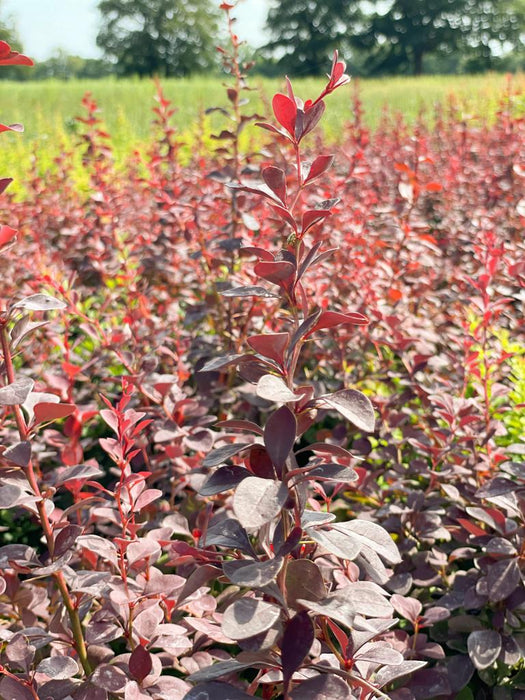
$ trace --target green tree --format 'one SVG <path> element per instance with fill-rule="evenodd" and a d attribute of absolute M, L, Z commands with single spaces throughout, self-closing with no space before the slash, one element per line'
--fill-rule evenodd
<path fill-rule="evenodd" d="M 98 7 L 102 16 L 102 26 L 97 37 L 97 45 L 104 50 L 106 57 L 116 60 L 118 73 L 125 75 L 150 76 L 156 74 L 168 76 L 181 76 L 204 71 L 215 65 L 216 58 L 215 45 L 218 29 L 218 14 L 210 0 L 130 0 L 100 0 Z"/>
<path fill-rule="evenodd" d="M 425 56 L 433 53 L 451 54 L 455 52 L 476 58 L 480 67 L 489 68 L 493 57 L 518 44 L 523 38 L 525 13 L 523 0 L 391 0 L 386 9 L 383 1 L 374 3 L 376 10 L 368 15 L 363 29 L 355 34 L 353 42 L 356 46 L 369 50 L 376 72 L 409 71 L 416 75 L 423 73 Z"/>
<path fill-rule="evenodd" d="M 0 1 L 0 40 L 7 42 L 13 49 L 19 52 L 23 52 L 23 48 L 15 26 L 11 19 L 3 16 L 2 11 L 2 2 Z M 31 71 L 27 71 L 26 67 L 14 65 L 12 66 L 4 66 L 0 74 L 0 79 L 5 80 L 26 80 L 31 78 Z"/>
<path fill-rule="evenodd" d="M 360 15 L 359 3 L 347 0 L 280 0 L 273 3 L 268 13 L 267 24 L 271 39 L 264 47 L 263 55 L 274 58 L 273 64 L 278 72 L 288 72 L 298 75 L 317 75 L 326 72 L 333 50 L 338 49 L 343 57 L 348 58 L 349 46 L 349 28 L 358 22 Z"/>
<path fill-rule="evenodd" d="M 65 80 L 74 79 L 91 79 L 101 78 L 115 73 L 115 65 L 101 59 L 88 58 L 72 55 L 59 48 L 54 54 L 47 59 L 36 64 L 31 76 L 32 80 L 59 79 Z"/>

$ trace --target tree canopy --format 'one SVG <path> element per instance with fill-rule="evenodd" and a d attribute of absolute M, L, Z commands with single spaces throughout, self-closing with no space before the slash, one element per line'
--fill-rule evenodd
<path fill-rule="evenodd" d="M 211 0 L 193 0 L 189 2 L 182 0 L 100 0 L 98 7 L 102 16 L 102 27 L 97 37 L 97 45 L 104 50 L 106 57 L 116 60 L 118 72 L 123 75 L 136 74 L 142 76 L 160 75 L 169 76 L 182 76 L 208 69 L 216 63 L 215 45 L 218 31 L 218 14 Z"/>
<path fill-rule="evenodd" d="M 281 0 L 270 7 L 267 24 L 272 37 L 265 47 L 266 55 L 273 56 L 280 68 L 298 74 L 320 74 L 334 48 L 339 48 L 346 57 L 350 57 L 350 45 L 364 57 L 363 65 L 367 73 L 424 72 L 424 57 L 431 55 L 449 55 L 455 52 L 473 61 L 479 70 L 491 68 L 493 59 L 515 47 L 522 47 L 525 30 L 525 0 L 389 0 L 323 0 Z"/>
<path fill-rule="evenodd" d="M 423 73 L 425 56 L 437 52 L 448 54 L 455 52 L 483 58 L 484 62 L 479 68 L 489 68 L 491 58 L 510 44 L 519 43 L 520 35 L 524 30 L 524 8 L 522 0 L 391 0 L 389 8 L 377 10 L 366 17 L 364 27 L 354 35 L 354 45 L 369 51 L 373 70 L 380 72 L 411 72 L 417 75 Z"/>
<path fill-rule="evenodd" d="M 300 75 L 319 75 L 326 70 L 327 61 L 335 48 L 346 54 L 349 45 L 348 29 L 356 23 L 360 14 L 359 3 L 351 0 L 324 0 L 320 3 L 316 0 L 280 0 L 270 6 L 266 25 L 272 39 L 265 45 L 263 53 L 267 56 L 276 55 L 278 70 Z"/>

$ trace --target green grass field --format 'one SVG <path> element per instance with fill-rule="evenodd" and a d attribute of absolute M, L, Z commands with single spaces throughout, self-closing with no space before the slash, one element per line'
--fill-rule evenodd
<path fill-rule="evenodd" d="M 21 182 L 31 167 L 33 153 L 38 152 L 38 168 L 41 173 L 52 166 L 53 158 L 61 151 L 71 149 L 77 140 L 75 116 L 82 113 L 81 98 L 86 91 L 90 91 L 99 104 L 104 122 L 112 137 L 117 159 L 120 163 L 135 149 L 143 147 L 150 137 L 154 89 L 153 81 L 105 79 L 100 81 L 0 82 L 1 122 L 6 123 L 22 122 L 25 126 L 25 134 L 3 133 L 3 147 L 0 152 L 0 176 L 13 176 Z M 481 119 L 493 116 L 498 104 L 509 88 L 508 78 L 504 75 L 491 74 L 480 76 L 427 76 L 419 78 L 390 78 L 359 81 L 366 122 L 372 129 L 377 125 L 385 107 L 392 113 L 399 112 L 411 123 L 423 109 L 430 119 L 435 103 L 446 103 L 453 94 L 466 118 Z M 226 106 L 227 102 L 220 78 L 194 78 L 186 80 L 166 80 L 163 84 L 166 95 L 177 109 L 174 120 L 189 151 L 202 122 L 200 115 L 204 109 L 214 106 Z M 330 105 L 323 123 L 327 137 L 336 139 L 344 124 L 352 118 L 352 88 L 347 88 L 328 98 Z M 251 105 L 244 107 L 263 114 L 268 114 L 268 96 L 281 88 L 282 82 L 252 78 L 251 84 L 256 90 L 249 94 Z M 525 75 L 512 77 L 513 108 L 525 114 Z M 303 79 L 294 82 L 296 93 L 307 98 L 319 91 L 321 80 Z M 204 121 L 206 130 L 222 128 L 226 125 L 224 116 L 214 115 Z M 246 135 L 259 131 L 248 127 Z"/>

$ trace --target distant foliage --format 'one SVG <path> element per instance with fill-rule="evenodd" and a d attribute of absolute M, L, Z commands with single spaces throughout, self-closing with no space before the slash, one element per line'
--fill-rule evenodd
<path fill-rule="evenodd" d="M 106 56 L 116 62 L 115 69 L 118 74 L 146 76 L 183 76 L 208 70 L 217 63 L 215 48 L 218 32 L 218 17 L 216 7 L 211 0 L 195 0 L 191 2 L 180 0 L 100 0 L 98 7 L 101 14 L 101 28 L 97 38 L 97 45 L 104 50 Z"/>
<path fill-rule="evenodd" d="M 313 2 L 309 0 L 281 0 L 270 5 L 266 24 L 271 36 L 270 40 L 263 49 L 263 54 L 267 57 L 275 55 L 274 72 L 280 74 L 287 72 L 298 76 L 321 75 L 325 68 L 327 57 L 337 48 L 348 53 L 351 28 L 356 26 L 362 15 L 358 2 L 341 2 L 341 0 L 326 0 L 322 2 Z"/>
<path fill-rule="evenodd" d="M 393 0 L 387 12 L 382 8 L 378 8 L 376 13 L 365 16 L 364 29 L 356 28 L 354 32 L 354 45 L 366 49 L 372 66 L 372 71 L 385 73 L 408 72 L 418 75 L 424 72 L 424 58 L 430 55 L 456 55 L 465 57 L 464 70 L 473 67 L 479 71 L 490 69 L 497 64 L 497 57 L 502 53 L 509 52 L 509 44 L 518 50 L 523 47 L 523 38 L 525 34 L 525 8 L 522 3 L 514 0 L 417 0 L 410 2 L 403 0 Z"/>
<path fill-rule="evenodd" d="M 525 9 L 521 0 L 416 0 L 365 1 L 340 2 L 336 1 L 316 2 L 309 0 L 282 0 L 271 4 L 266 25 L 273 36 L 261 52 L 264 57 L 274 57 L 274 64 L 278 69 L 299 74 L 320 74 L 322 64 L 334 47 L 342 47 L 352 58 L 351 62 L 362 75 L 411 73 L 418 75 L 430 69 L 446 72 L 483 71 L 487 69 L 524 66 L 523 41 L 525 34 Z M 508 63 L 502 63 L 501 55 L 508 56 Z"/>

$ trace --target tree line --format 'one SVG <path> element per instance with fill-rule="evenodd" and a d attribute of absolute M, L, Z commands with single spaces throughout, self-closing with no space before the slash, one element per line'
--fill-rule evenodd
<path fill-rule="evenodd" d="M 266 75 L 290 74 L 307 76 L 321 74 L 331 53 L 337 47 L 346 58 L 352 74 L 366 76 L 391 74 L 453 73 L 492 70 L 525 70 L 525 0 L 270 0 L 266 24 L 267 44 L 255 50 L 246 49 L 247 55 L 255 58 L 255 69 Z M 105 56 L 101 59 L 87 59 L 60 51 L 35 67 L 30 79 L 61 78 L 95 78 L 109 75 L 132 76 L 182 76 L 218 70 L 216 46 L 220 41 L 221 20 L 219 6 L 212 0 L 98 0 L 101 23 L 96 42 Z M 3 38 L 22 50 L 13 27 L 2 26 Z M 21 77 L 14 66 L 5 77 Z"/>

